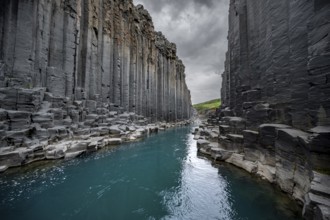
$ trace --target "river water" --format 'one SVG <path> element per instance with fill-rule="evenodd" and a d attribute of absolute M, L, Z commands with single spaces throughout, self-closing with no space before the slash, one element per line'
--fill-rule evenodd
<path fill-rule="evenodd" d="M 0 174 L 0 216 L 1 220 L 30 219 L 37 220 L 80 219 L 90 219 L 94 220 L 103 219 L 119 220 L 158 219 L 179 219 L 204 220 L 208 219 L 235 220 L 290 220 L 301 219 L 299 208 L 276 188 L 235 167 L 225 164 L 213 166 L 210 161 L 197 155 L 196 142 L 191 134 L 191 127 L 173 129 L 151 136 L 140 142 L 125 144 L 115 148 L 105 148 L 98 152 L 68 161 L 41 162 L 35 163 L 29 166 L 10 170 L 4 174 Z"/>

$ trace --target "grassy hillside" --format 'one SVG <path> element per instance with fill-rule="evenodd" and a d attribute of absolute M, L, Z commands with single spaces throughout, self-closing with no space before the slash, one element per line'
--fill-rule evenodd
<path fill-rule="evenodd" d="M 213 100 L 212 100 L 205 102 L 193 105 L 193 107 L 197 110 L 199 114 L 204 114 L 209 111 L 214 110 L 217 108 L 219 108 L 221 104 L 221 100 L 219 99 L 215 99 Z"/>

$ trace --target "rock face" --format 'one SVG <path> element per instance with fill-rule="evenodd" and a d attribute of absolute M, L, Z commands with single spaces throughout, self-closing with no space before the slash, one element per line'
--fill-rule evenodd
<path fill-rule="evenodd" d="M 222 108 L 220 112 L 219 135 L 220 150 L 216 150 L 218 159 L 225 160 L 278 185 L 284 191 L 304 205 L 304 217 L 308 219 L 330 219 L 330 194 L 325 192 L 330 188 L 329 174 L 330 166 L 330 67 L 330 2 L 325 0 L 305 0 L 297 1 L 283 0 L 275 1 L 267 0 L 263 1 L 253 0 L 230 0 L 228 49 L 223 76 L 221 93 L 222 99 Z M 231 153 L 231 157 L 220 157 L 224 150 Z"/>
<path fill-rule="evenodd" d="M 325 171 L 328 172 L 327 167 L 329 160 L 329 153 L 328 148 L 319 143 L 329 143 L 330 132 L 330 128 L 322 127 L 318 127 L 307 132 L 304 132 L 287 125 L 281 124 L 264 124 L 260 125 L 258 131 L 248 130 L 234 130 L 230 128 L 238 122 L 242 123 L 243 119 L 240 120 L 236 117 L 227 117 L 225 122 L 222 120 L 220 127 L 206 122 L 195 129 L 194 134 L 197 141 L 198 152 L 209 156 L 215 161 L 225 161 L 243 169 L 250 173 L 260 176 L 261 178 L 277 185 L 285 192 L 291 196 L 300 204 L 304 206 L 303 211 L 303 216 L 307 219 L 329 219 L 330 203 L 330 176 L 326 174 L 321 173 Z M 212 134 L 219 134 L 217 141 Z M 222 129 L 226 126 L 227 130 Z"/>
<path fill-rule="evenodd" d="M 223 105 L 230 108 L 238 116 L 246 118 L 248 127 L 257 127 L 259 124 L 273 122 L 288 124 L 303 130 L 317 126 L 330 123 L 330 83 L 329 79 L 330 69 L 330 37 L 329 33 L 330 27 L 330 2 L 325 0 L 307 0 L 297 1 L 283 0 L 275 1 L 267 0 L 263 1 L 253 0 L 231 0 L 229 14 L 229 43 L 221 93 Z"/>
<path fill-rule="evenodd" d="M 130 112 L 145 116 L 152 121 L 175 121 L 189 118 L 191 110 L 190 94 L 185 82 L 185 67 L 176 55 L 176 45 L 167 41 L 165 37 L 160 33 L 155 32 L 150 15 L 141 5 L 134 6 L 131 0 L 118 1 L 114 0 L 72 0 L 68 1 L 60 0 L 3 0 L 0 4 L 0 108 L 8 110 L 17 110 L 31 112 L 39 111 L 43 100 L 51 103 L 51 108 L 59 108 L 74 116 L 78 121 L 83 113 L 80 109 L 70 107 L 74 101 L 81 102 L 79 107 L 88 109 L 88 113 L 96 113 L 97 109 L 105 107 L 112 110 L 118 110 Z M 62 119 L 60 114 L 58 120 Z"/>
<path fill-rule="evenodd" d="M 39 159 L 56 159 L 64 157 L 72 157 L 95 148 L 101 141 L 73 142 L 72 139 L 80 138 L 104 136 L 105 140 L 100 145 L 117 144 L 120 140 L 106 138 L 138 139 L 146 134 L 145 127 L 148 123 L 183 121 L 190 118 L 191 108 L 190 92 L 185 81 L 185 67 L 176 55 L 176 45 L 170 42 L 159 32 L 155 32 L 150 15 L 141 5 L 134 6 L 132 0 L 2 0 L 0 4 L 0 172 L 11 166 L 18 166 Z M 158 125 L 149 130 L 164 129 Z"/>

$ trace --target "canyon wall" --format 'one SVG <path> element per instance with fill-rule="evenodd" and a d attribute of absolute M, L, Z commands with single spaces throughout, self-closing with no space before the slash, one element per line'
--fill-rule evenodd
<path fill-rule="evenodd" d="M 48 159 L 71 158 L 85 152 L 94 151 L 104 146 L 138 139 L 150 132 L 158 131 L 174 124 L 184 124 L 186 119 L 189 119 L 192 111 L 190 94 L 185 81 L 185 67 L 176 54 L 176 45 L 170 42 L 159 32 L 155 32 L 150 14 L 140 5 L 134 6 L 131 0 L 0 0 L 0 172 L 10 167 L 18 166 L 39 160 Z"/>
<path fill-rule="evenodd" d="M 276 184 L 285 192 L 304 205 L 304 217 L 308 219 L 329 219 L 330 213 L 330 113 L 330 1 L 324 0 L 301 0 L 297 1 L 287 0 L 231 0 L 229 12 L 228 50 L 226 58 L 221 91 L 222 103 L 222 108 L 220 112 L 219 141 L 222 151 L 214 151 L 219 152 L 216 157 L 239 166 Z M 222 152 L 227 152 L 226 157 Z"/>
<path fill-rule="evenodd" d="M 249 122 L 248 126 L 252 128 L 262 122 L 275 122 L 288 124 L 304 130 L 320 125 L 328 125 L 330 121 L 330 83 L 329 79 L 330 69 L 330 37 L 329 33 L 330 25 L 330 2 L 326 0 L 300 1 L 281 0 L 277 1 L 238 0 L 230 2 L 229 21 L 229 45 L 223 78 L 221 94 L 224 106 L 229 107 L 239 116 L 244 116 Z"/>
<path fill-rule="evenodd" d="M 8 110 L 31 111 L 38 111 L 43 100 L 54 102 L 52 107 L 60 107 L 64 110 L 74 101 L 82 101 L 82 106 L 90 113 L 95 113 L 97 108 L 104 107 L 113 110 L 132 112 L 146 117 L 151 121 L 172 121 L 189 119 L 191 110 L 190 93 L 185 82 L 185 67 L 176 55 L 176 45 L 170 42 L 159 32 L 155 32 L 150 15 L 141 5 L 135 7 L 131 0 L 69 0 L 3 0 L 0 4 L 0 108 Z M 67 114 L 82 114 L 79 110 Z M 72 119 L 79 116 L 71 115 Z"/>

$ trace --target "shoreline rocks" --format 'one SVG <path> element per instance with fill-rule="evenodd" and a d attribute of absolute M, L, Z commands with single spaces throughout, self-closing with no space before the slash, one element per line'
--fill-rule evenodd
<path fill-rule="evenodd" d="M 93 152 L 108 146 L 117 146 L 129 142 L 137 141 L 153 133 L 158 133 L 158 131 L 165 130 L 177 126 L 183 126 L 187 125 L 191 122 L 189 120 L 173 123 L 160 122 L 158 123 L 148 124 L 143 126 L 137 125 L 133 122 L 127 123 L 127 125 L 123 125 L 122 123 L 113 125 L 109 127 L 95 127 L 99 129 L 93 129 L 91 128 L 89 133 L 85 132 L 76 132 L 80 135 L 74 135 L 51 141 L 40 142 L 26 147 L 19 147 L 17 148 L 13 146 L 5 147 L 0 148 L 0 173 L 5 172 L 8 168 L 22 166 L 41 160 L 48 160 L 69 159 L 77 157 L 84 153 Z M 66 133 L 70 133 L 69 129 Z"/>
<path fill-rule="evenodd" d="M 105 145 L 140 139 L 150 132 L 157 132 L 173 125 L 162 122 L 171 123 L 187 120 L 191 117 L 192 107 L 190 93 L 185 80 L 185 66 L 177 56 L 176 45 L 168 41 L 162 33 L 155 31 L 151 17 L 142 5 L 135 6 L 132 0 L 118 1 L 113 0 L 105 1 L 74 0 L 68 1 L 59 0 L 47 1 L 13 1 L 0 1 L 0 172 L 10 167 L 30 163 L 36 160 L 49 159 L 71 158 L 88 151 L 94 151 Z M 99 137 L 105 137 L 102 141 Z"/>
<path fill-rule="evenodd" d="M 330 175 L 322 174 L 322 166 L 325 169 L 328 167 L 329 160 L 318 160 L 317 156 L 310 151 L 321 151 L 323 154 L 320 154 L 322 158 L 326 155 L 330 158 L 330 154 L 325 150 L 328 149 L 321 146 L 326 146 L 323 144 L 327 141 L 328 144 L 330 140 L 328 135 L 326 139 L 325 134 L 330 134 L 330 129 L 326 127 L 318 127 L 312 129 L 308 133 L 283 124 L 260 124 L 258 131 L 228 128 L 226 131 L 223 130 L 223 123 L 231 127 L 229 119 L 221 122 L 220 125 L 215 125 L 206 121 L 193 131 L 194 139 L 197 140 L 198 152 L 211 158 L 214 162 L 227 162 L 241 168 L 252 174 L 259 176 L 261 178 L 280 187 L 280 189 L 294 199 L 304 208 L 302 214 L 305 219 L 328 219 L 330 211 Z M 209 135 L 211 132 L 220 131 L 218 140 L 215 140 Z M 323 145 L 312 145 L 322 139 Z M 236 134 L 226 132 L 229 129 Z"/>
<path fill-rule="evenodd" d="M 329 196 L 321 192 L 308 196 L 311 191 L 311 183 L 316 182 L 315 178 L 322 179 L 321 185 L 326 188 L 330 185 L 329 178 L 317 178 L 321 175 L 330 176 L 330 92 L 329 88 L 330 56 L 330 39 L 329 35 L 330 27 L 329 17 L 330 13 L 330 1 L 299 1 L 281 0 L 277 1 L 267 0 L 260 1 L 254 0 L 230 0 L 229 15 L 228 48 L 226 55 L 225 68 L 222 78 L 221 98 L 222 106 L 213 117 L 208 120 L 220 128 L 219 145 L 225 150 L 234 150 L 233 157 L 230 162 L 258 175 L 267 180 L 277 185 L 285 192 L 304 206 L 303 215 L 304 219 L 330 219 Z M 237 135 L 243 135 L 243 138 L 237 139 Z"/>

